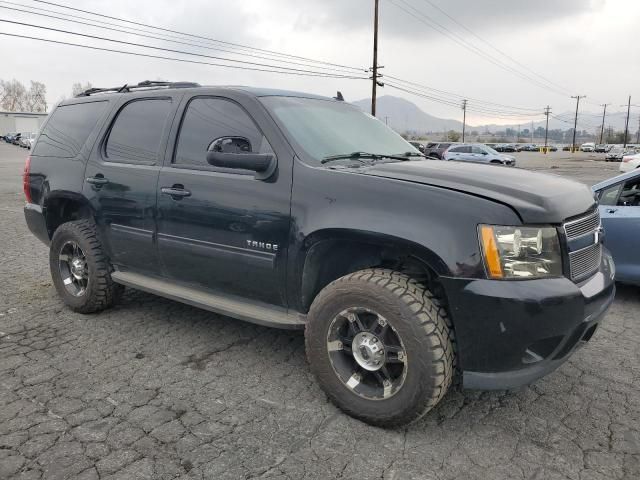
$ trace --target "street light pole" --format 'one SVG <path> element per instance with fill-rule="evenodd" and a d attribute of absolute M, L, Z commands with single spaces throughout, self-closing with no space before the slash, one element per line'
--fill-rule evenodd
<path fill-rule="evenodd" d="M 628 99 L 627 110 L 627 114 L 625 123 L 624 138 L 624 142 L 623 149 L 626 149 L 628 133 L 628 127 L 631 102 L 631 96 L 629 96 Z"/>

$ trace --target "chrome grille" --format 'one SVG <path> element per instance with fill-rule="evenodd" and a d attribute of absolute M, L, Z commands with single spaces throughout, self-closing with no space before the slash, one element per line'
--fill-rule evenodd
<path fill-rule="evenodd" d="M 569 260 L 570 276 L 573 281 L 579 281 L 589 276 L 597 271 L 601 262 L 602 256 L 602 246 L 599 240 L 599 233 L 601 226 L 599 211 L 597 209 L 582 217 L 568 222 L 563 225 L 569 247 Z M 571 251 L 572 244 L 580 244 L 580 239 L 587 235 L 594 235 L 593 239 L 594 243 L 586 247 Z"/>
<path fill-rule="evenodd" d="M 580 280 L 588 276 L 596 271 L 600 264 L 602 256 L 602 245 L 598 243 L 578 251 L 569 254 L 571 275 L 572 280 Z"/>
<path fill-rule="evenodd" d="M 600 217 L 598 209 L 582 218 L 568 222 L 564 224 L 564 229 L 568 239 L 570 240 L 593 232 L 600 227 Z"/>

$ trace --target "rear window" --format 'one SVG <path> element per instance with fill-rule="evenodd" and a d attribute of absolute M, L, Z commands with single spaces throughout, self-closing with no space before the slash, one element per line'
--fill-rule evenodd
<path fill-rule="evenodd" d="M 32 156 L 43 156 L 67 158 L 76 157 L 84 145 L 88 137 L 93 130 L 108 102 L 104 101 L 100 101 L 60 106 L 55 109 L 41 133 L 33 151 Z"/>
<path fill-rule="evenodd" d="M 109 133 L 105 149 L 105 154 L 109 162 L 132 163 L 152 165 L 158 162 L 163 135 L 171 108 L 171 98 L 155 98 L 135 100 L 125 105 L 120 111 Z"/>

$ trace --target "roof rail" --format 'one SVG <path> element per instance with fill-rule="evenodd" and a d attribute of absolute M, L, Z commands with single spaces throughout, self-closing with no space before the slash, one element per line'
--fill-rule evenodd
<path fill-rule="evenodd" d="M 193 82 L 178 82 L 156 81 L 145 80 L 134 85 L 125 84 L 119 87 L 101 88 L 91 88 L 80 93 L 75 97 L 81 97 L 90 96 L 99 93 L 115 92 L 116 93 L 126 93 L 136 89 L 149 89 L 165 87 L 168 88 L 185 88 L 200 87 L 200 84 Z"/>

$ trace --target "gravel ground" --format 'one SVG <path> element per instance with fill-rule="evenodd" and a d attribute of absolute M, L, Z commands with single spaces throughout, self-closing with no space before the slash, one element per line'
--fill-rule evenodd
<path fill-rule="evenodd" d="M 621 286 L 612 309 L 593 339 L 556 372 L 519 392 L 487 392 L 453 391 L 420 422 L 408 428 L 390 431 L 371 427 L 342 414 L 327 401 L 311 376 L 304 358 L 303 334 L 254 326 L 131 290 L 115 309 L 87 317 L 67 310 L 56 296 L 48 272 L 47 249 L 28 232 L 23 219 L 20 175 L 26 151 L 1 143 L 0 148 L 0 444 L 0 479 L 224 478 L 492 479 L 640 479 L 640 290 Z M 589 154 L 574 158 L 560 152 L 547 158 L 535 153 L 518 155 L 519 167 L 547 170 L 591 183 L 615 174 L 618 165 L 601 162 Z"/>

